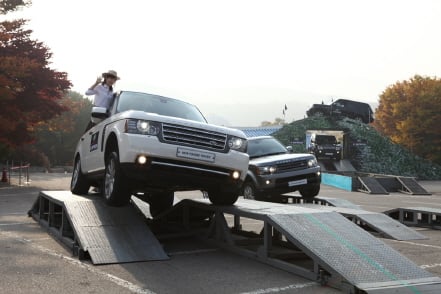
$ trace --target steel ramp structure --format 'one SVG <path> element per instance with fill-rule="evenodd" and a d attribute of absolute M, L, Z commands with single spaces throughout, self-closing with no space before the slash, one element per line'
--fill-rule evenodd
<path fill-rule="evenodd" d="M 362 177 L 358 177 L 359 182 L 361 186 L 358 190 L 358 191 L 370 194 L 389 194 L 381 184 L 373 177 L 368 176 L 364 176 Z"/>
<path fill-rule="evenodd" d="M 404 224 L 410 226 L 418 226 L 441 230 L 441 209 L 425 207 L 409 207 L 405 208 L 397 208 L 383 212 L 390 217 L 395 219 Z"/>
<path fill-rule="evenodd" d="M 414 178 L 406 177 L 396 177 L 397 181 L 398 180 L 401 185 L 401 189 L 399 189 L 399 191 L 407 194 L 416 195 L 431 195 L 431 193 L 430 193 L 423 188 Z"/>
<path fill-rule="evenodd" d="M 365 230 L 372 233 L 377 236 L 403 241 L 428 239 L 427 237 L 412 229 L 404 225 L 398 221 L 382 213 L 377 213 L 359 209 L 354 209 L 342 207 L 326 206 L 322 206 L 310 204 L 302 204 L 302 206 L 325 211 L 333 211 L 342 215 Z"/>
<path fill-rule="evenodd" d="M 340 289 L 348 293 L 431 293 L 441 292 L 441 279 L 422 269 L 377 238 L 368 233 L 338 213 L 319 210 L 301 206 L 277 204 L 250 200 L 238 200 L 234 206 L 213 206 L 206 200 L 187 200 L 180 201 L 171 211 L 159 218 L 157 222 L 174 220 L 175 225 L 180 224 L 183 230 L 201 229 L 200 224 L 189 221 L 193 212 L 205 211 L 212 214 L 208 221 L 201 237 L 225 249 L 260 261 L 332 287 Z M 249 231 L 240 223 L 243 218 L 262 222 L 262 228 L 260 232 Z"/>
<path fill-rule="evenodd" d="M 281 199 L 280 203 L 297 204 L 302 204 L 309 203 L 318 205 L 338 207 L 354 209 L 363 209 L 359 206 L 345 199 L 340 198 L 336 198 L 317 196 L 311 199 L 305 198 L 299 195 L 284 194 L 279 198 Z"/>
<path fill-rule="evenodd" d="M 94 196 L 80 196 L 74 195 L 69 191 L 42 191 L 28 214 L 46 228 L 71 249 L 74 255 L 78 255 L 81 259 L 90 256 L 93 264 L 104 264 L 169 259 L 162 247 L 147 225 L 145 218 L 130 205 L 123 207 L 108 207 L 100 197 Z"/>

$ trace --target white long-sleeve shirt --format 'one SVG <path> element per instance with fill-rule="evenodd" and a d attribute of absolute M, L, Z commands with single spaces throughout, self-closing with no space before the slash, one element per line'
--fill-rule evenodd
<path fill-rule="evenodd" d="M 89 89 L 84 93 L 87 95 L 95 95 L 93 105 L 99 107 L 104 107 L 109 110 L 110 102 L 112 101 L 113 97 L 113 91 L 111 91 L 108 85 L 100 83 L 101 84 L 97 85 L 94 89 Z"/>

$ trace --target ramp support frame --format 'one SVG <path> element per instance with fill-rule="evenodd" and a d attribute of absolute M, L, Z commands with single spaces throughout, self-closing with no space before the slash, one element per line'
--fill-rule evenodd
<path fill-rule="evenodd" d="M 71 225 L 69 222 L 63 205 L 40 195 L 27 215 L 31 217 L 45 228 L 66 246 L 71 250 L 73 256 L 77 256 L 81 260 L 88 259 L 87 253 L 83 249 L 77 238 Z"/>

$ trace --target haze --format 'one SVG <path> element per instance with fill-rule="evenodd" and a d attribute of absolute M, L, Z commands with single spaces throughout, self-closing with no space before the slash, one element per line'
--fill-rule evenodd
<path fill-rule="evenodd" d="M 23 17 L 29 19 L 29 28 L 34 31 L 33 37 L 45 43 L 53 51 L 52 68 L 67 72 L 73 84 L 73 90 L 84 93 L 100 73 L 109 69 L 117 70 L 122 79 L 117 84 L 117 89 L 137 90 L 182 99 L 199 106 L 210 122 L 230 126 L 258 126 L 263 120 L 272 121 L 277 117 L 283 118 L 282 109 L 287 104 L 286 121 L 301 119 L 312 103 L 330 102 L 338 98 L 346 98 L 370 103 L 375 109 L 380 94 L 388 86 L 400 80 L 408 79 L 414 75 L 437 76 L 441 68 L 441 39 L 439 35 L 441 24 L 441 1 L 282 1 L 278 0 L 266 1 L 231 0 L 213 1 L 162 1 L 128 0 L 124 1 L 84 0 L 33 0 L 32 6 L 7 17 Z"/>

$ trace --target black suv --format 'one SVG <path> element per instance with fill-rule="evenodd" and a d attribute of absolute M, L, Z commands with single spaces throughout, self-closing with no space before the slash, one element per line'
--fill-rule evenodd
<path fill-rule="evenodd" d="M 366 103 L 343 99 L 338 99 L 330 105 L 322 104 L 315 104 L 306 112 L 308 117 L 321 115 L 324 116 L 342 116 L 362 121 L 364 123 L 371 123 L 374 121 L 374 117 L 373 112 L 370 106 Z"/>
<path fill-rule="evenodd" d="M 258 137 L 248 138 L 248 143 L 247 152 L 250 157 L 249 168 L 242 190 L 244 198 L 252 199 L 269 200 L 268 198 L 277 197 L 284 193 L 293 192 L 298 190 L 303 197 L 312 198 L 319 194 L 321 179 L 321 170 L 314 155 L 310 154 L 296 154 L 292 153 L 276 139 L 270 136 L 262 136 Z"/>
<path fill-rule="evenodd" d="M 311 141 L 308 147 L 308 151 L 313 154 L 318 158 L 330 158 L 338 160 L 342 159 L 341 158 L 341 151 L 342 149 L 341 144 L 338 143 L 335 136 L 331 135 L 313 133 L 311 136 Z"/>

